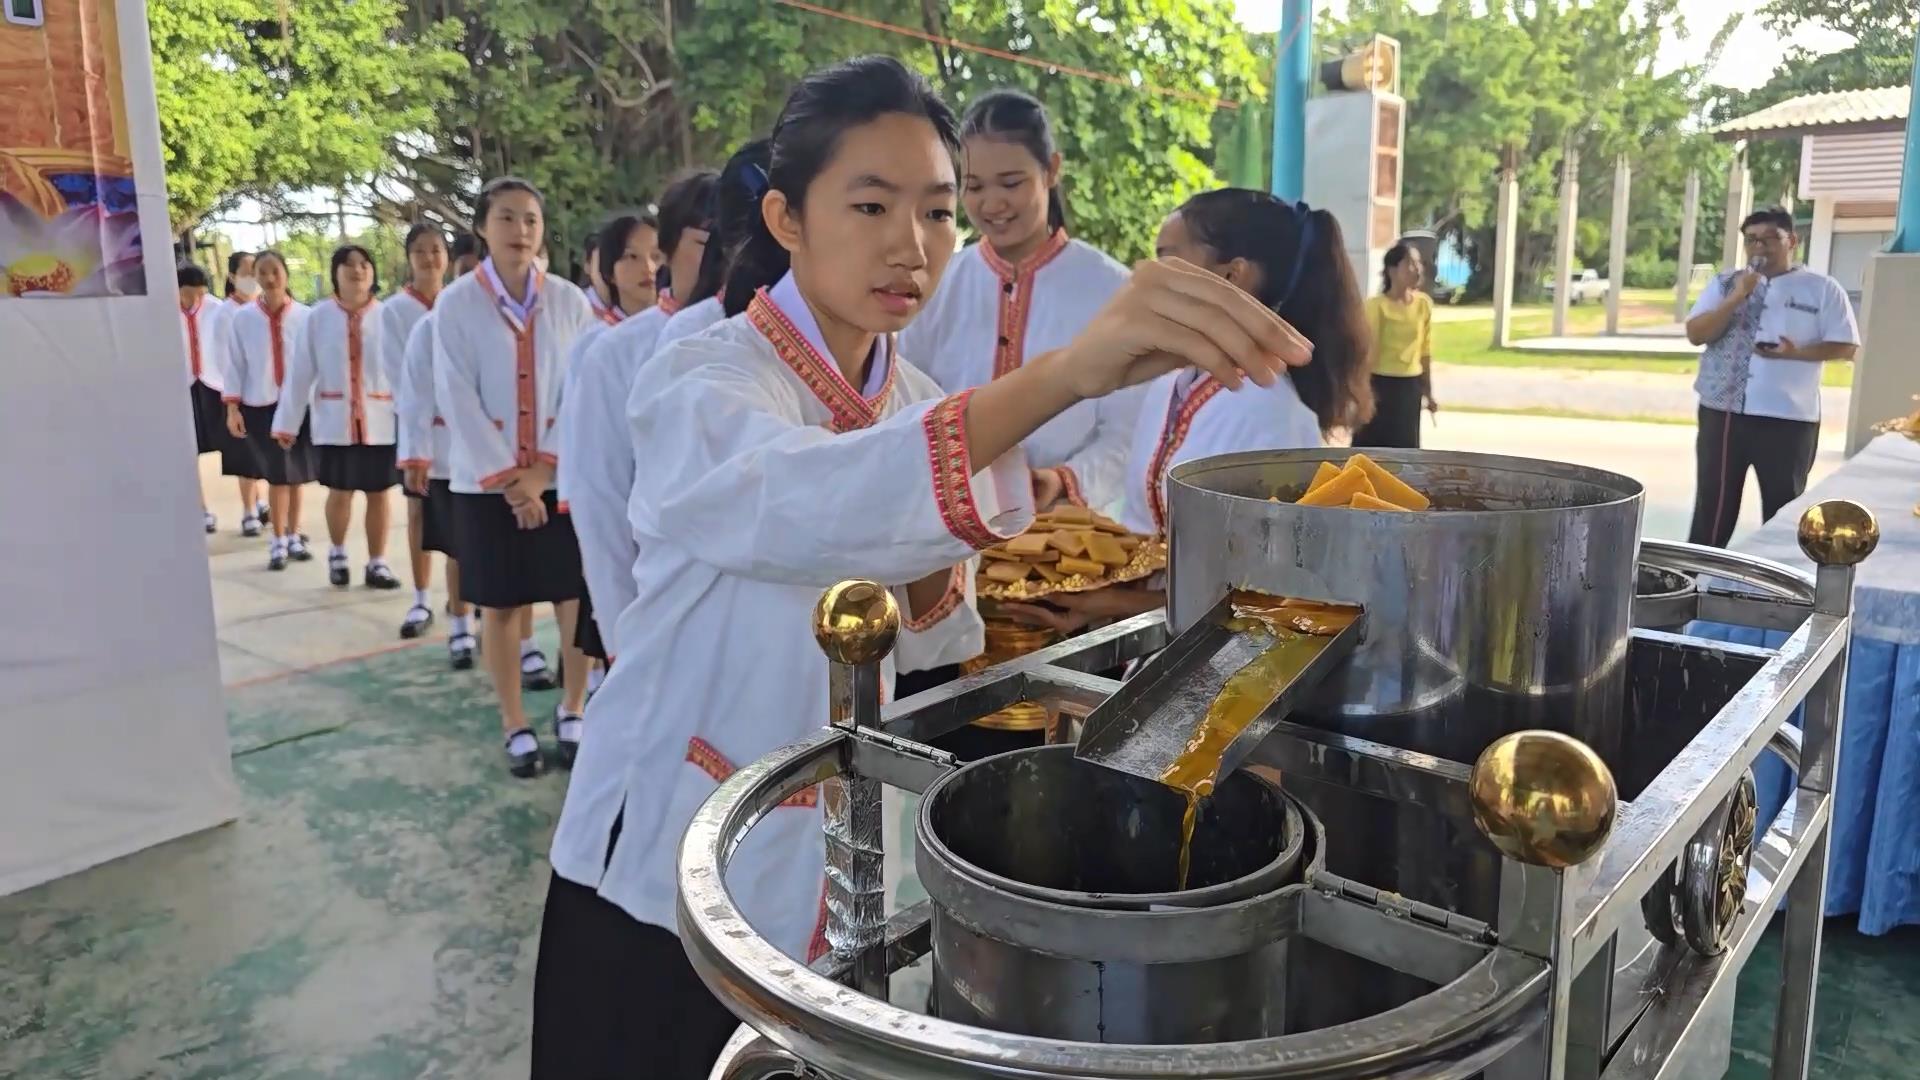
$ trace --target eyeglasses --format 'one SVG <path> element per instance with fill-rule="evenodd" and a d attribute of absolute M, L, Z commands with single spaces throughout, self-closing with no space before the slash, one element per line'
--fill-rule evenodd
<path fill-rule="evenodd" d="M 1785 243 L 1788 238 L 1786 234 L 1778 230 L 1775 230 L 1760 234 L 1743 234 L 1744 243 L 1749 246 L 1764 246 L 1777 243 Z"/>

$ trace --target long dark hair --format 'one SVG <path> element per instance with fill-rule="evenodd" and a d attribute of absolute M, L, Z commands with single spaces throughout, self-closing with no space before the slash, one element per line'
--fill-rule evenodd
<path fill-rule="evenodd" d="M 763 187 L 782 192 L 796 211 L 803 210 L 807 187 L 832 160 L 843 132 L 890 114 L 904 114 L 927 119 L 952 155 L 959 152 L 958 124 L 952 112 L 925 80 L 892 57 L 867 55 L 810 73 L 793 89 L 773 129 Z M 725 311 L 730 316 L 743 312 L 756 290 L 776 283 L 790 268 L 790 256 L 768 229 L 757 204 L 751 214 L 751 230 L 731 258 L 725 291 Z"/>
<path fill-rule="evenodd" d="M 1016 143 L 1026 149 L 1041 164 L 1043 176 L 1057 150 L 1049 116 L 1041 102 L 1024 92 L 1013 89 L 1000 89 L 974 99 L 967 107 L 961 129 L 962 140 L 978 136 Z M 1048 190 L 1048 224 L 1050 233 L 1065 227 L 1067 222 L 1062 195 L 1056 181 Z"/>
<path fill-rule="evenodd" d="M 1414 250 L 1411 244 L 1403 240 L 1396 243 L 1385 252 L 1381 272 L 1382 293 L 1390 293 L 1392 289 L 1391 271 L 1405 261 Z"/>
<path fill-rule="evenodd" d="M 624 213 L 611 219 L 598 234 L 593 247 L 602 279 L 610 296 L 608 301 L 617 306 L 620 300 L 619 291 L 615 281 L 615 268 L 622 257 L 633 232 L 641 228 L 659 229 L 657 222 L 652 213 Z"/>
<path fill-rule="evenodd" d="M 539 205 L 544 219 L 546 210 L 544 196 L 540 190 L 529 181 L 513 176 L 502 176 L 489 181 L 482 189 L 475 205 L 472 227 L 472 233 L 478 245 L 478 250 L 484 257 L 487 253 L 483 232 L 484 224 L 489 214 L 494 199 L 504 192 L 521 191 L 532 195 Z"/>
<path fill-rule="evenodd" d="M 676 286 L 675 296 L 688 307 L 719 295 L 725 284 L 732 253 L 760 226 L 760 198 L 766 189 L 765 177 L 769 166 L 770 140 L 762 138 L 750 141 L 739 148 L 724 165 L 712 188 L 712 202 L 708 212 L 710 235 L 693 287 L 683 294 Z"/>
<path fill-rule="evenodd" d="M 1191 235 L 1221 263 L 1244 258 L 1261 269 L 1261 284 L 1254 297 L 1278 313 L 1315 345 L 1309 365 L 1288 370 L 1298 396 L 1318 418 L 1322 431 L 1356 427 L 1372 417 L 1369 329 L 1338 221 L 1330 214 L 1250 189 L 1227 188 L 1194 196 L 1177 211 Z"/>
<path fill-rule="evenodd" d="M 719 174 L 711 169 L 700 169 L 679 176 L 670 182 L 661 197 L 658 206 L 659 243 L 663 254 L 671 257 L 677 249 L 682 235 L 688 228 L 712 231 L 714 189 Z"/>
<path fill-rule="evenodd" d="M 339 291 L 338 271 L 345 263 L 350 255 L 357 253 L 361 255 L 373 269 L 372 282 L 370 295 L 377 295 L 380 289 L 377 263 L 374 259 L 372 253 L 359 244 L 344 244 L 335 248 L 330 258 L 330 276 L 333 292 L 337 296 Z"/>

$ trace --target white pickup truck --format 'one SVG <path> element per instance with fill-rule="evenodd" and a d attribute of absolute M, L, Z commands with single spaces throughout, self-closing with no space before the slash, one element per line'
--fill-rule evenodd
<path fill-rule="evenodd" d="M 1603 301 L 1607 297 L 1609 289 L 1609 281 L 1599 276 L 1596 270 L 1589 268 L 1577 272 L 1572 277 L 1569 293 L 1569 304 L 1578 304 L 1589 301 Z M 1549 300 L 1553 299 L 1556 289 L 1556 281 L 1549 280 L 1546 284 L 1546 295 Z"/>

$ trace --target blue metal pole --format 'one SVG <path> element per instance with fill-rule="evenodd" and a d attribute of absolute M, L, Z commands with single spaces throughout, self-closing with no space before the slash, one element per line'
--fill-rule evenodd
<path fill-rule="evenodd" d="M 1896 253 L 1920 254 L 1920 32 L 1917 32 L 1911 83 L 1902 176 L 1895 232 L 1887 250 Z"/>
<path fill-rule="evenodd" d="M 1300 200 L 1304 193 L 1305 135 L 1305 109 L 1312 77 L 1311 46 L 1312 0 L 1284 0 L 1279 36 L 1275 91 L 1272 185 L 1274 194 L 1290 200 Z"/>

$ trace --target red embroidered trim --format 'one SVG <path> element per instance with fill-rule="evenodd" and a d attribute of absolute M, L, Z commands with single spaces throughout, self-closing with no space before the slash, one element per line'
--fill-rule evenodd
<path fill-rule="evenodd" d="M 537 440 L 535 420 L 537 365 L 533 319 L 537 313 L 529 312 L 530 319 L 523 329 L 501 311 L 501 317 L 516 340 L 516 466 L 523 467 L 531 464 L 537 451 Z M 481 274 L 478 281 L 499 311 L 499 298 L 486 274 Z M 536 272 L 535 285 L 536 291 L 542 279 Z M 504 430 L 503 424 L 496 419 L 496 427 Z"/>
<path fill-rule="evenodd" d="M 966 441 L 966 406 L 971 393 L 969 389 L 948 397 L 928 411 L 923 421 L 928 447 L 935 499 L 943 522 L 953 536 L 977 550 L 992 546 L 1006 539 L 991 531 L 981 517 L 971 491 L 972 467 Z"/>
<path fill-rule="evenodd" d="M 434 306 L 436 298 L 430 298 L 419 292 L 410 285 L 403 286 L 403 291 L 425 307 L 430 311 Z"/>
<path fill-rule="evenodd" d="M 376 306 L 371 302 L 350 310 L 335 297 L 335 304 L 345 314 L 347 322 L 348 392 L 350 396 L 349 413 L 349 438 L 352 443 L 364 445 L 368 442 L 366 418 L 364 381 L 365 373 L 362 325 L 365 314 Z"/>
<path fill-rule="evenodd" d="M 815 927 L 807 948 L 806 962 L 811 965 L 829 953 L 831 948 L 826 936 L 826 930 L 829 917 L 828 904 L 828 884 L 823 876 L 818 914 Z"/>
<path fill-rule="evenodd" d="M 513 466 L 480 479 L 478 484 L 484 489 L 490 489 L 499 485 L 511 477 L 519 466 Z"/>
<path fill-rule="evenodd" d="M 598 309 L 597 313 L 600 319 L 609 326 L 614 326 L 619 324 L 622 320 L 619 314 L 614 308 L 603 308 Z"/>
<path fill-rule="evenodd" d="M 203 369 L 203 355 L 198 324 L 198 317 L 204 304 L 204 298 L 195 304 L 191 310 L 182 309 L 182 313 L 187 325 L 190 350 L 191 375 L 196 380 L 200 380 Z"/>
<path fill-rule="evenodd" d="M 898 366 L 889 341 L 888 370 L 884 384 L 874 398 L 868 400 L 849 384 L 836 365 L 821 355 L 762 288 L 750 301 L 746 312 L 752 326 L 767 339 L 781 360 L 803 381 L 832 416 L 832 430 L 838 433 L 866 428 L 879 419 L 879 408 L 890 396 Z"/>
<path fill-rule="evenodd" d="M 397 467 L 404 469 L 413 466 L 430 466 L 432 462 L 430 458 L 410 458 L 401 460 L 396 463 Z"/>
<path fill-rule="evenodd" d="M 656 304 L 666 316 L 670 317 L 682 309 L 683 305 L 668 289 L 660 293 Z"/>
<path fill-rule="evenodd" d="M 388 392 L 370 391 L 365 394 L 367 399 L 377 401 L 393 401 L 393 394 Z"/>
<path fill-rule="evenodd" d="M 1209 376 L 1203 376 L 1168 422 L 1164 420 L 1161 444 L 1152 461 L 1147 478 L 1147 496 L 1157 532 L 1164 535 L 1166 531 L 1167 519 L 1164 488 L 1164 476 L 1170 456 L 1183 444 L 1198 411 L 1225 386 Z"/>
<path fill-rule="evenodd" d="M 959 607 L 964 599 L 966 564 L 959 564 L 954 567 L 946 590 L 939 601 L 923 615 L 908 619 L 905 624 L 908 631 L 923 632 L 941 621 Z"/>
<path fill-rule="evenodd" d="M 1062 481 L 1064 494 L 1068 501 L 1077 506 L 1084 507 L 1088 505 L 1084 491 L 1076 472 L 1070 466 L 1056 466 Z"/>
<path fill-rule="evenodd" d="M 997 298 L 997 328 L 993 378 L 999 378 L 1019 368 L 1023 364 L 1026 330 L 1031 311 L 1036 273 L 1056 258 L 1068 245 L 1068 236 L 1063 228 L 1054 231 L 1045 243 L 1017 266 L 1009 263 L 996 252 L 989 241 L 982 241 L 982 258 L 1000 279 L 1001 288 Z"/>
<path fill-rule="evenodd" d="M 344 392 L 319 390 L 315 392 L 315 397 L 319 400 L 344 400 L 346 396 Z"/>
<path fill-rule="evenodd" d="M 268 309 L 263 297 L 256 302 L 268 321 L 275 390 L 284 384 L 285 368 L 285 342 L 283 328 L 285 315 L 291 310 L 293 303 L 290 298 L 284 300 L 277 311 Z"/>
<path fill-rule="evenodd" d="M 717 783 L 724 782 L 736 771 L 736 767 L 722 754 L 703 738 L 695 737 L 689 740 L 685 760 L 704 771 Z M 780 804 L 780 808 L 812 808 L 818 805 L 818 787 L 814 786 L 797 793 Z"/>
<path fill-rule="evenodd" d="M 431 426 L 436 427 L 445 427 L 446 425 L 445 420 L 440 416 L 437 415 L 432 418 Z"/>

